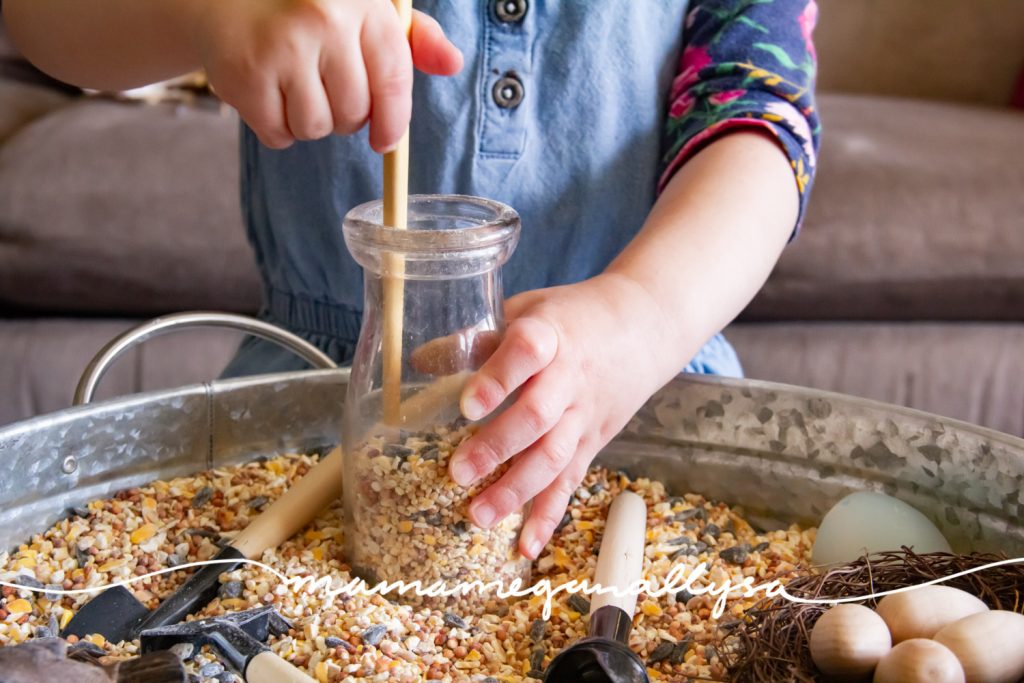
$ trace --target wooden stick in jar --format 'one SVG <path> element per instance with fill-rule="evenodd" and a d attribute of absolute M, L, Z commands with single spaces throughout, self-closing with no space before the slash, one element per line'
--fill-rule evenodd
<path fill-rule="evenodd" d="M 401 421 L 401 378 L 404 305 L 404 260 L 400 253 L 388 253 L 384 255 L 383 284 L 382 392 L 384 423 L 397 426 Z M 407 229 L 408 201 L 409 134 L 406 128 L 396 149 L 384 155 L 383 212 L 383 223 L 395 229 Z M 411 26 L 411 0 L 392 0 L 408 37 Z"/>

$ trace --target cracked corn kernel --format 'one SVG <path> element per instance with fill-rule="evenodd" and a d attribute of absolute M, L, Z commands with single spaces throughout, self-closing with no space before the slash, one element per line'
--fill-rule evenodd
<path fill-rule="evenodd" d="M 413 528 L 413 522 L 408 520 L 403 520 L 398 523 L 398 530 L 402 533 L 409 533 Z"/>
<path fill-rule="evenodd" d="M 63 632 L 65 626 L 67 626 L 69 621 L 71 621 L 71 617 L 75 616 L 75 613 L 68 609 L 64 610 L 64 614 L 60 615 L 60 628 Z"/>
<path fill-rule="evenodd" d="M 648 616 L 655 616 L 653 617 L 661 616 L 663 612 L 660 606 L 655 602 L 648 600 L 643 603 L 641 607 L 643 613 Z"/>
<path fill-rule="evenodd" d="M 6 608 L 9 613 L 14 614 L 22 614 L 32 612 L 32 605 L 25 599 L 17 599 L 7 603 Z"/>
<path fill-rule="evenodd" d="M 156 528 L 154 524 L 150 523 L 145 523 L 130 534 L 130 539 L 133 544 L 140 544 L 152 538 L 156 532 Z"/>

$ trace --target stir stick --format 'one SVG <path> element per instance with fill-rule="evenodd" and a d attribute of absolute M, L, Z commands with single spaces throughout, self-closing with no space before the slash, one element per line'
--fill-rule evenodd
<path fill-rule="evenodd" d="M 391 252 L 384 256 L 383 307 L 382 371 L 383 415 L 385 424 L 398 425 L 401 420 L 401 377 L 404 304 L 404 261 L 402 255 Z M 409 136 L 407 127 L 396 149 L 384 155 L 383 212 L 383 221 L 385 225 L 395 229 L 407 230 L 408 198 Z M 411 27 L 412 0 L 392 0 L 407 37 Z"/>

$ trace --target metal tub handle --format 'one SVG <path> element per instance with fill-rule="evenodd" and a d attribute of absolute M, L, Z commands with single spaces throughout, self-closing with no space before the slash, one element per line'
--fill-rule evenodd
<path fill-rule="evenodd" d="M 309 342 L 290 332 L 267 322 L 246 316 L 226 313 L 198 311 L 172 314 L 156 318 L 131 329 L 116 337 L 106 344 L 87 365 L 75 390 L 73 405 L 78 406 L 91 402 L 100 381 L 114 361 L 129 349 L 149 339 L 180 329 L 202 327 L 216 327 L 238 330 L 277 344 L 289 350 L 319 369 L 335 369 L 339 366 L 328 356 Z"/>

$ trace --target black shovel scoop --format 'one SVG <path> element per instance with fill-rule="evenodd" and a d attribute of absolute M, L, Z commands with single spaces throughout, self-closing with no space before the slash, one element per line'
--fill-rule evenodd
<path fill-rule="evenodd" d="M 627 645 L 637 598 L 635 593 L 623 596 L 607 593 L 595 595 L 592 602 L 588 636 L 571 645 L 551 661 L 544 675 L 544 683 L 649 683 L 645 665 Z M 646 507 L 639 495 L 626 491 L 619 494 L 611 504 L 598 558 L 594 581 L 601 586 L 614 586 L 623 591 L 641 578 L 646 528 Z"/>
<path fill-rule="evenodd" d="M 266 549 L 275 548 L 308 524 L 318 513 L 341 494 L 342 454 L 337 448 L 325 457 L 255 519 L 212 559 L 222 562 L 202 566 L 151 613 L 127 588 L 116 586 L 108 589 L 81 607 L 61 633 L 62 638 L 74 635 L 81 638 L 96 633 L 103 635 L 107 641 L 116 642 L 134 639 L 144 630 L 177 623 L 209 603 L 218 594 L 220 575 L 239 566 L 244 559 L 258 559 Z"/>

